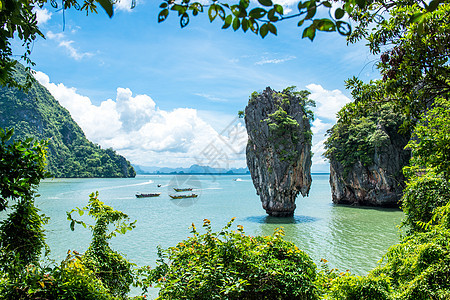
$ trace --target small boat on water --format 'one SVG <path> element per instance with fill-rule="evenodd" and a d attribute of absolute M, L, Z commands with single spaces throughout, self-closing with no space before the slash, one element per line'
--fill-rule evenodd
<path fill-rule="evenodd" d="M 168 195 L 173 199 L 178 199 L 191 198 L 195 198 L 199 196 L 196 194 L 192 194 L 190 195 Z"/>
<path fill-rule="evenodd" d="M 156 197 L 160 196 L 161 193 L 151 193 L 145 194 L 141 193 L 137 193 L 136 196 L 138 198 L 154 197 Z"/>
<path fill-rule="evenodd" d="M 192 191 L 193 188 L 173 188 L 176 192 L 191 191 Z"/>

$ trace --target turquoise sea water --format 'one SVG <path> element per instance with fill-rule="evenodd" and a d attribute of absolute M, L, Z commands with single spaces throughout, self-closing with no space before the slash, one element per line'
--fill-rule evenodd
<path fill-rule="evenodd" d="M 365 274 L 374 267 L 390 245 L 398 242 L 399 236 L 397 226 L 404 215 L 400 210 L 366 208 L 332 205 L 328 175 L 314 175 L 309 197 L 298 197 L 295 216 L 291 218 L 276 218 L 267 216 L 256 193 L 249 175 L 232 176 L 190 175 L 140 175 L 135 178 L 123 179 L 55 179 L 43 181 L 39 188 L 40 197 L 36 201 L 38 206 L 51 220 L 47 227 L 47 241 L 51 250 L 51 257 L 58 261 L 64 258 L 68 249 L 84 252 L 89 244 L 91 236 L 89 230 L 78 225 L 73 233 L 66 218 L 66 211 L 86 205 L 91 192 L 99 191 L 99 199 L 111 206 L 128 214 L 132 220 L 137 220 L 136 228 L 126 234 L 112 239 L 113 248 L 123 252 L 129 260 L 139 265 L 155 265 L 157 244 L 167 248 L 188 237 L 192 222 L 200 229 L 204 218 L 210 219 L 214 228 L 218 230 L 226 224 L 231 218 L 236 217 L 235 225 L 243 225 L 246 233 L 250 235 L 271 235 L 276 227 L 284 227 L 286 238 L 308 253 L 317 264 L 321 258 L 327 259 L 330 266 L 361 275 Z M 192 187 L 199 197 L 195 199 L 173 200 L 168 195 L 177 193 L 171 187 Z M 154 198 L 135 198 L 135 192 L 149 193 L 161 192 L 161 196 Z"/>

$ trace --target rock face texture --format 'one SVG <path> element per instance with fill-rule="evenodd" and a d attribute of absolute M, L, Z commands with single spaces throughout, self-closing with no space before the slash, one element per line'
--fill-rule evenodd
<path fill-rule="evenodd" d="M 332 194 L 332 201 L 337 204 L 345 204 L 384 207 L 399 207 L 405 180 L 402 172 L 402 168 L 407 165 L 410 158 L 410 152 L 404 149 L 410 137 L 398 133 L 396 128 L 386 128 L 378 125 L 378 130 L 383 131 L 389 138 L 387 142 L 383 146 L 376 148 L 372 158 L 373 164 L 365 165 L 360 161 L 355 162 L 350 170 L 345 168 L 340 162 L 334 159 L 330 159 L 330 182 Z"/>
<path fill-rule="evenodd" d="M 287 89 L 280 93 L 276 92 L 268 87 L 261 94 L 253 93 L 245 110 L 245 122 L 249 138 L 246 150 L 247 163 L 257 193 L 260 197 L 263 207 L 270 216 L 285 217 L 293 216 L 296 207 L 295 200 L 300 192 L 304 197 L 308 195 L 311 183 L 311 138 L 310 121 L 307 109 L 309 92 L 305 91 L 295 92 Z"/>

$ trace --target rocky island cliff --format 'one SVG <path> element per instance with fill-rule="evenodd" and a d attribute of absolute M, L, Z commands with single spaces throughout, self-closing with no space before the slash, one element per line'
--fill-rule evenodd
<path fill-rule="evenodd" d="M 395 112 L 387 105 L 382 106 L 380 110 L 373 112 L 366 112 L 361 115 L 345 118 L 346 111 L 353 111 L 354 104 L 350 103 L 341 110 L 338 122 L 328 132 L 329 137 L 325 144 L 326 149 L 325 156 L 330 160 L 330 182 L 333 202 L 337 204 L 345 204 L 384 207 L 399 207 L 405 180 L 401 169 L 408 164 L 410 157 L 410 151 L 404 149 L 410 137 L 409 132 L 399 133 L 399 128 L 403 121 L 402 116 Z"/>
<path fill-rule="evenodd" d="M 247 163 L 257 193 L 260 197 L 263 207 L 270 216 L 285 217 L 293 216 L 296 207 L 295 200 L 300 192 L 304 197 L 308 195 L 311 184 L 311 143 L 312 133 L 310 129 L 310 121 L 313 117 L 312 111 L 308 110 L 308 106 L 313 106 L 314 102 L 308 99 L 309 91 L 303 91 L 296 92 L 293 87 L 277 92 L 268 87 L 261 93 L 253 93 L 245 110 L 245 122 L 249 138 L 246 150 Z"/>

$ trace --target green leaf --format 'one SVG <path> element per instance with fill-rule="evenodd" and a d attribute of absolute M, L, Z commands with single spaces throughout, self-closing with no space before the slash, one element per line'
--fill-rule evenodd
<path fill-rule="evenodd" d="M 349 23 L 341 21 L 337 21 L 336 24 L 336 28 L 339 33 L 340 34 L 346 36 L 350 35 L 352 31 L 351 26 Z"/>
<path fill-rule="evenodd" d="M 434 0 L 430 2 L 428 6 L 426 6 L 426 10 L 429 12 L 432 12 L 437 9 L 438 5 L 443 1 Z"/>
<path fill-rule="evenodd" d="M 322 3 L 325 7 L 330 8 L 332 7 L 332 4 L 328 1 L 323 1 Z"/>
<path fill-rule="evenodd" d="M 252 18 L 257 19 L 261 18 L 268 12 L 264 9 L 260 8 L 254 8 L 249 12 L 249 16 Z"/>
<path fill-rule="evenodd" d="M 423 22 L 420 22 L 418 23 L 417 32 L 420 36 L 421 35 L 424 33 L 424 26 Z"/>
<path fill-rule="evenodd" d="M 275 9 L 271 9 L 271 11 L 270 9 L 267 16 L 268 18 L 271 22 L 275 22 L 279 20 L 279 17 L 277 16 L 275 16 Z"/>
<path fill-rule="evenodd" d="M 231 14 L 227 16 L 224 21 L 224 26 L 223 24 L 222 29 L 226 29 L 226 28 L 230 27 L 233 19 L 233 17 Z"/>
<path fill-rule="evenodd" d="M 163 9 L 163 8 L 167 8 L 168 6 L 169 5 L 165 2 L 161 3 L 161 5 L 159 7 Z"/>
<path fill-rule="evenodd" d="M 343 9 L 339 8 L 337 8 L 335 12 L 335 17 L 336 19 L 340 19 L 345 15 L 345 11 Z"/>
<path fill-rule="evenodd" d="M 303 38 L 307 37 L 308 38 L 312 41 L 314 40 L 315 36 L 315 31 L 316 31 L 315 27 L 311 25 L 311 26 L 308 27 L 304 29 L 302 37 Z"/>
<path fill-rule="evenodd" d="M 271 23 L 267 23 L 268 29 L 272 34 L 277 35 L 277 28 Z"/>
<path fill-rule="evenodd" d="M 416 13 L 412 15 L 410 19 L 410 23 L 422 23 L 424 21 L 427 14 L 428 13 L 420 12 L 418 13 Z"/>
<path fill-rule="evenodd" d="M 240 26 L 240 19 L 237 17 L 235 17 L 232 24 L 232 27 L 234 31 L 238 30 Z"/>
<path fill-rule="evenodd" d="M 194 3 L 189 6 L 189 9 L 197 12 L 197 13 L 199 12 L 203 12 L 203 5 L 197 2 Z"/>
<path fill-rule="evenodd" d="M 249 20 L 251 24 L 250 25 L 250 29 L 253 33 L 258 34 L 259 30 L 259 25 L 255 20 L 251 19 Z"/>
<path fill-rule="evenodd" d="M 98 2 L 103 8 L 106 12 L 111 19 L 113 15 L 113 5 L 111 1 L 109 0 L 97 0 Z"/>
<path fill-rule="evenodd" d="M 329 32 L 336 31 L 336 27 L 333 21 L 329 19 L 323 18 L 325 19 L 322 19 L 318 20 L 317 25 L 316 24 L 317 29 L 321 31 L 325 31 Z"/>
<path fill-rule="evenodd" d="M 186 27 L 189 23 L 189 15 L 186 13 L 184 13 L 181 18 L 180 21 L 181 28 L 182 28 Z"/>
<path fill-rule="evenodd" d="M 218 13 L 217 8 L 216 10 L 216 5 L 214 4 L 209 7 L 208 14 L 210 21 L 211 22 L 217 17 Z"/>
<path fill-rule="evenodd" d="M 241 23 L 242 28 L 245 33 L 248 30 L 250 23 L 248 19 L 243 19 Z"/>
<path fill-rule="evenodd" d="M 269 29 L 267 24 L 268 23 L 264 24 L 261 26 L 259 31 L 262 38 L 264 38 L 268 33 Z"/>
<path fill-rule="evenodd" d="M 185 7 L 178 4 L 174 4 L 171 8 L 171 10 L 176 11 L 180 12 L 179 13 L 180 16 L 186 9 Z"/>
<path fill-rule="evenodd" d="M 366 6 L 366 2 L 368 1 L 364 0 L 356 0 L 356 4 L 358 5 L 360 9 L 364 9 Z"/>
<path fill-rule="evenodd" d="M 224 9 L 220 6 L 216 6 L 217 11 L 219 16 L 222 20 L 225 20 L 225 13 Z"/>
<path fill-rule="evenodd" d="M 298 9 L 300 13 L 303 9 L 308 7 L 309 3 L 309 1 L 305 1 L 307 2 L 302 3 L 304 2 L 299 2 L 298 5 Z"/>
<path fill-rule="evenodd" d="M 275 10 L 278 14 L 283 15 L 284 13 L 283 6 L 279 5 L 280 4 L 275 4 L 274 7 Z"/>
<path fill-rule="evenodd" d="M 239 17 L 241 13 L 241 10 L 239 6 L 237 5 L 232 5 L 230 9 L 234 16 Z"/>
<path fill-rule="evenodd" d="M 259 3 L 264 6 L 272 6 L 273 4 L 272 0 L 258 0 Z"/>
<path fill-rule="evenodd" d="M 314 17 L 316 13 L 316 7 L 314 2 L 314 5 L 310 6 L 308 9 L 307 14 L 305 18 L 306 20 L 310 19 Z"/>
<path fill-rule="evenodd" d="M 249 7 L 249 5 L 250 1 L 248 0 L 240 0 L 239 5 L 241 7 L 245 9 Z"/>
<path fill-rule="evenodd" d="M 158 16 L 158 23 L 160 23 L 164 21 L 167 17 L 169 13 L 169 10 L 167 9 L 165 9 L 161 11 Z"/>
<path fill-rule="evenodd" d="M 70 224 L 70 227 L 71 231 L 74 231 L 75 222 L 73 219 Z"/>

